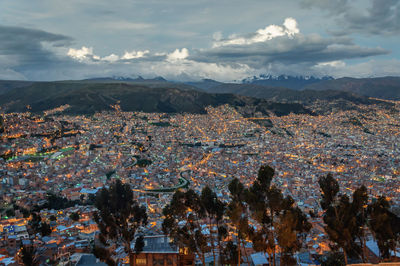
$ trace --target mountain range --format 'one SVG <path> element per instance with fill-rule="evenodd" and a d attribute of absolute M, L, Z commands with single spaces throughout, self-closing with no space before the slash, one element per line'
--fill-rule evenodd
<path fill-rule="evenodd" d="M 280 75 L 282 76 L 259 75 L 261 76 L 244 79 L 239 83 L 234 83 L 227 85 L 230 83 L 223 83 L 207 79 L 200 82 L 192 82 L 187 84 L 209 92 L 215 92 L 222 88 L 217 86 L 223 85 L 225 87 L 224 92 L 229 91 L 228 86 L 233 86 L 232 87 L 232 92 L 237 90 L 237 86 L 233 84 L 241 84 L 242 88 L 248 88 L 246 93 L 242 90 L 242 94 L 250 96 L 255 93 L 252 89 L 260 90 L 263 86 L 268 93 L 271 88 L 285 88 L 300 91 L 304 90 L 323 91 L 327 90 L 338 91 L 343 91 L 369 97 L 391 100 L 400 100 L 400 77 L 359 78 L 351 78 L 347 77 L 336 79 L 329 77 L 316 78 L 312 76 L 308 77 L 301 76 L 297 77 Z M 251 85 L 258 85 L 256 86 L 249 86 Z"/>
<path fill-rule="evenodd" d="M 254 84 L 268 86 L 279 87 L 283 87 L 290 88 L 295 90 L 299 90 L 303 89 L 308 85 L 325 81 L 329 80 L 333 80 L 333 78 L 329 76 L 322 77 L 320 78 L 312 76 L 292 76 L 282 75 L 276 76 L 261 74 L 262 75 L 250 77 L 242 80 L 241 83 L 248 84 Z"/>
<path fill-rule="evenodd" d="M 75 82 L 37 82 L 25 87 L 19 87 L 2 94 L 0 98 L 0 105 L 6 112 L 23 112 L 29 110 L 36 113 L 55 108 L 67 104 L 71 106 L 64 112 L 74 114 L 92 114 L 96 112 L 107 110 L 112 110 L 112 105 L 119 104 L 122 110 L 127 111 L 161 112 L 172 113 L 180 112 L 197 113 L 205 113 L 205 107 L 210 106 L 217 106 L 227 104 L 234 106 L 242 113 L 250 116 L 255 114 L 253 113 L 284 115 L 291 113 L 306 113 L 310 114 L 313 112 L 298 103 L 278 103 L 266 100 L 227 93 L 218 94 L 202 92 L 193 89 L 189 90 L 183 90 L 172 86 L 156 87 L 148 87 L 143 85 L 124 83 L 101 83 Z"/>
<path fill-rule="evenodd" d="M 394 100 L 400 100 L 400 77 L 368 78 L 364 79 L 346 78 L 334 79 L 330 77 L 317 78 L 313 77 L 299 77 L 262 75 L 244 80 L 240 83 L 225 83 L 207 79 L 196 82 L 181 82 L 169 81 L 161 77 L 157 77 L 152 79 L 116 77 L 104 77 L 81 80 L 46 82 L 20 81 L 0 81 L 0 110 L 7 112 L 21 112 L 26 111 L 28 105 L 32 112 L 40 112 L 66 104 L 71 106 L 64 112 L 78 114 L 89 114 L 104 110 L 112 110 L 111 105 L 118 103 L 124 111 L 205 113 L 205 106 L 216 106 L 224 104 L 232 105 L 246 116 L 252 116 L 256 113 L 283 115 L 290 113 L 325 113 L 339 110 L 356 109 L 360 105 L 379 104 L 386 108 L 390 108 L 392 104 L 379 99 Z"/>

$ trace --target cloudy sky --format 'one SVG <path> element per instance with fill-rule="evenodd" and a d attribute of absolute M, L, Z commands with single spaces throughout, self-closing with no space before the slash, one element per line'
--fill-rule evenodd
<path fill-rule="evenodd" d="M 315 75 L 319 76 L 330 75 L 336 77 L 348 76 L 361 77 L 400 75 L 400 0 L 195 0 L 67 0 L 0 0 L 0 79 L 57 80 L 112 76 L 135 77 L 139 75 L 146 77 L 162 76 L 172 80 L 194 80 L 210 78 L 222 81 L 233 81 L 260 74 Z"/>

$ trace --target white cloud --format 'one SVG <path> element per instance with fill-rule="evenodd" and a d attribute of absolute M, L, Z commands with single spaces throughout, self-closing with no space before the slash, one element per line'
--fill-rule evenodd
<path fill-rule="evenodd" d="M 242 79 L 254 74 L 256 70 L 244 64 L 238 64 L 234 65 L 211 63 L 198 62 L 191 60 L 180 60 L 172 62 L 165 61 L 154 63 L 149 66 L 141 68 L 141 75 L 146 76 L 153 76 L 155 75 L 164 77 L 171 80 L 180 80 L 184 81 L 193 80 L 198 80 L 206 78 L 215 79 L 221 81 L 230 81 Z"/>
<path fill-rule="evenodd" d="M 94 55 L 93 53 L 93 49 L 92 47 L 88 47 L 82 46 L 82 48 L 80 49 L 69 48 L 67 55 L 70 57 L 79 61 L 83 61 L 91 59 L 91 58 L 96 59 L 100 59 L 99 57 Z"/>
<path fill-rule="evenodd" d="M 173 52 L 167 55 L 167 60 L 170 61 L 174 61 L 186 59 L 189 55 L 189 52 L 187 48 L 182 48 L 181 50 L 177 49 Z"/>
<path fill-rule="evenodd" d="M 392 76 L 400 76 L 400 60 L 394 59 L 390 60 L 371 60 L 355 64 L 346 64 L 328 65 L 330 64 L 322 65 L 320 64 L 314 67 L 315 70 L 323 75 L 330 75 L 336 77 L 345 77 L 343 76 L 352 77 L 369 77 Z"/>
<path fill-rule="evenodd" d="M 148 53 L 149 55 L 149 50 L 144 50 L 146 51 L 134 51 L 128 52 L 126 51 L 124 55 L 121 58 L 121 59 L 126 60 L 141 58 L 147 55 Z"/>
<path fill-rule="evenodd" d="M 219 40 L 214 37 L 215 41 L 213 45 L 214 48 L 223 46 L 242 45 L 248 45 L 256 43 L 265 42 L 274 38 L 284 36 L 292 37 L 296 34 L 300 33 L 297 22 L 294 18 L 286 18 L 282 26 L 275 25 L 273 24 L 268 26 L 263 29 L 259 29 L 254 33 L 250 35 L 246 36 L 240 36 L 232 35 L 227 39 L 221 39 L 221 36 L 217 36 Z"/>
<path fill-rule="evenodd" d="M 327 66 L 336 68 L 345 67 L 346 65 L 346 63 L 340 60 L 334 60 L 336 61 L 322 62 L 317 64 L 316 66 L 317 68 L 319 67 L 323 67 Z"/>
<path fill-rule="evenodd" d="M 102 72 L 106 75 L 122 75 L 131 76 L 141 75 L 145 77 L 163 76 L 168 79 L 177 80 L 184 80 L 208 78 L 224 81 L 240 80 L 246 77 L 263 73 L 267 73 L 275 75 L 283 74 L 294 75 L 329 75 L 336 76 L 346 75 L 367 76 L 372 73 L 370 64 L 364 65 L 358 65 L 359 69 L 347 64 L 349 59 L 369 57 L 389 53 L 380 47 L 373 48 L 357 46 L 349 37 L 324 37 L 317 34 L 311 34 L 305 35 L 301 34 L 296 20 L 292 18 L 286 18 L 282 25 L 270 25 L 249 34 L 233 35 L 226 39 L 222 39 L 222 34 L 218 32 L 214 33 L 213 38 L 214 44 L 212 48 L 190 51 L 186 48 L 176 49 L 169 53 L 163 52 L 152 53 L 148 50 L 136 50 L 126 51 L 121 55 L 113 54 L 103 57 L 94 54 L 93 48 L 84 46 L 79 49 L 69 49 L 67 55 L 77 61 L 84 70 L 86 66 L 88 72 L 98 77 Z M 384 68 L 386 73 L 392 73 L 388 67 Z M 380 69 L 373 69 L 378 73 Z"/>
<path fill-rule="evenodd" d="M 102 58 L 101 59 L 102 61 L 115 62 L 119 60 L 119 56 L 114 54 L 111 54 Z"/>
<path fill-rule="evenodd" d="M 93 51 L 93 47 L 89 47 L 83 46 L 79 49 L 70 48 L 67 53 L 68 56 L 78 61 L 83 62 L 92 62 L 103 61 L 110 62 L 114 63 L 121 60 L 129 60 L 133 59 L 142 58 L 149 54 L 149 50 L 141 51 L 134 51 L 128 52 L 126 51 L 123 56 L 119 56 L 113 53 L 107 56 L 101 57 L 97 55 L 95 55 Z"/>

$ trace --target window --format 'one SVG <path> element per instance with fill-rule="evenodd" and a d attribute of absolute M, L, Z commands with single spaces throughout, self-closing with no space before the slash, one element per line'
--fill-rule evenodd
<path fill-rule="evenodd" d="M 160 259 L 153 259 L 153 265 L 156 266 L 163 266 L 164 264 L 164 259 L 162 258 Z"/>
<path fill-rule="evenodd" d="M 136 260 L 136 264 L 139 265 L 146 265 L 146 258 L 141 259 L 137 258 Z"/>
<path fill-rule="evenodd" d="M 180 248 L 179 251 L 180 254 L 188 255 L 189 253 L 189 248 L 187 247 L 183 247 L 185 248 Z"/>

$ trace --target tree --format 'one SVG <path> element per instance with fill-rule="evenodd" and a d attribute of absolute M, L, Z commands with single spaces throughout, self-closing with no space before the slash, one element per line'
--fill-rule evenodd
<path fill-rule="evenodd" d="M 309 232 L 311 228 L 311 224 L 307 220 L 306 215 L 297 207 L 291 206 L 283 212 L 279 217 L 277 237 L 278 244 L 281 248 L 283 254 L 282 258 L 287 260 L 285 264 L 290 265 L 289 261 L 293 262 L 293 256 L 294 252 L 299 251 L 302 246 L 303 241 L 302 237 L 305 237 L 305 233 Z"/>
<path fill-rule="evenodd" d="M 2 115 L 0 115 L 0 136 L 3 132 L 4 134 L 5 129 L 5 125 L 4 120 Z"/>
<path fill-rule="evenodd" d="M 363 260 L 363 262 L 367 262 L 366 240 L 365 233 L 367 222 L 367 209 L 368 199 L 367 188 L 363 185 L 355 190 L 353 194 L 352 208 L 352 212 L 356 219 L 356 225 L 357 225 L 354 229 L 354 233 L 359 240 L 361 248 L 362 248 L 361 252 L 361 256 Z"/>
<path fill-rule="evenodd" d="M 39 262 L 37 261 L 36 254 L 36 249 L 32 246 L 23 246 L 21 249 L 20 253 L 20 257 L 24 265 L 29 266 L 34 266 L 39 265 Z"/>
<path fill-rule="evenodd" d="M 175 192 L 170 202 L 163 210 L 163 214 L 165 217 L 162 225 L 162 229 L 165 234 L 169 235 L 174 242 L 176 244 L 181 248 L 186 247 L 193 253 L 195 253 L 201 260 L 204 266 L 205 264 L 205 253 L 209 252 L 208 239 L 207 235 L 203 231 L 201 220 L 205 217 L 204 210 L 201 205 L 200 196 L 190 189 L 185 192 L 178 190 Z"/>
<path fill-rule="evenodd" d="M 112 256 L 111 252 L 106 248 L 95 245 L 94 245 L 92 250 L 92 254 L 93 254 L 99 259 L 102 261 L 104 261 L 107 265 L 111 266 L 115 266 L 116 264 L 112 258 L 111 256 Z"/>
<path fill-rule="evenodd" d="M 22 212 L 23 216 L 23 218 L 29 218 L 30 214 L 30 212 L 26 209 L 22 207 L 20 207 L 20 211 Z"/>
<path fill-rule="evenodd" d="M 345 259 L 342 253 L 336 252 L 330 252 L 327 257 L 325 257 L 321 264 L 323 266 L 345 266 Z"/>
<path fill-rule="evenodd" d="M 238 263 L 238 247 L 232 241 L 228 241 L 226 245 L 220 252 L 221 260 L 220 258 L 221 265 L 237 265 Z"/>
<path fill-rule="evenodd" d="M 268 254 L 269 264 L 275 264 L 275 248 L 274 217 L 274 211 L 279 210 L 275 204 L 279 204 L 282 199 L 281 194 L 275 187 L 271 188 L 271 184 L 274 174 L 274 169 L 268 166 L 261 166 L 258 172 L 258 176 L 253 184 L 250 188 L 246 200 L 248 202 L 253 219 L 258 223 L 259 227 L 252 234 L 252 240 L 255 251 L 261 251 Z"/>
<path fill-rule="evenodd" d="M 238 262 L 240 266 L 242 256 L 241 251 L 241 246 L 245 252 L 245 247 L 244 240 L 250 237 L 251 230 L 249 224 L 248 206 L 246 205 L 246 201 L 247 189 L 245 189 L 243 184 L 236 177 L 229 183 L 228 187 L 230 194 L 230 201 L 227 207 L 226 213 L 230 220 L 231 225 L 235 230 L 235 234 L 237 237 L 237 241 L 236 245 L 238 249 Z M 245 255 L 248 262 L 249 260 L 248 255 L 246 251 Z"/>
<path fill-rule="evenodd" d="M 207 185 L 201 192 L 200 201 L 203 212 L 207 220 L 207 223 L 210 234 L 210 238 L 209 240 L 211 244 L 212 252 L 214 261 L 213 264 L 215 265 L 216 261 L 215 248 L 215 243 L 218 242 L 218 250 L 221 251 L 221 230 L 224 230 L 220 227 L 223 226 L 220 221 L 222 221 L 225 209 L 225 204 L 219 200 L 215 192 L 211 190 Z M 216 230 L 213 228 L 215 224 Z"/>
<path fill-rule="evenodd" d="M 270 264 L 275 265 L 275 251 L 277 243 L 281 248 L 285 259 L 288 264 L 293 262 L 293 253 L 301 248 L 302 244 L 302 236 L 310 230 L 311 226 L 308 222 L 305 214 L 299 208 L 294 206 L 294 201 L 290 196 L 284 197 L 280 189 L 271 184 L 275 173 L 274 169 L 269 166 L 261 166 L 259 170 L 258 175 L 255 181 L 248 191 L 246 199 L 249 206 L 253 219 L 259 224 L 258 229 L 251 232 L 253 246 L 256 251 L 262 251 L 269 254 Z"/>
<path fill-rule="evenodd" d="M 80 217 L 79 213 L 75 212 L 74 212 L 70 214 L 69 217 L 71 220 L 75 221 L 79 221 Z"/>
<path fill-rule="evenodd" d="M 375 237 L 376 238 L 380 253 L 380 256 L 384 259 L 390 258 L 390 251 L 395 251 L 397 244 L 400 240 L 400 217 L 398 217 L 393 213 L 389 210 L 390 204 L 385 197 L 381 196 L 373 201 L 368 207 L 368 212 L 370 220 L 369 223 L 369 227 Z"/>
<path fill-rule="evenodd" d="M 31 221 L 30 219 L 29 224 L 36 235 L 37 234 L 39 233 L 42 237 L 50 235 L 52 231 L 50 225 L 44 221 L 42 219 L 39 213 L 33 212 L 31 215 Z"/>
<path fill-rule="evenodd" d="M 15 216 L 15 212 L 14 209 L 10 209 L 12 208 L 6 210 L 6 216 L 9 217 L 14 217 Z"/>
<path fill-rule="evenodd" d="M 44 222 L 42 222 L 41 225 L 40 230 L 40 234 L 41 232 L 42 237 L 50 235 L 52 231 L 50 225 L 48 223 Z"/>
<path fill-rule="evenodd" d="M 326 225 L 325 230 L 329 238 L 335 245 L 331 247 L 335 252 L 339 248 L 341 248 L 344 254 L 345 265 L 347 262 L 347 256 L 358 257 L 362 252 L 361 244 L 358 244 L 355 240 L 362 235 L 362 223 L 365 222 L 363 218 L 357 217 L 362 210 L 366 199 L 362 188 L 358 189 L 353 197 L 353 202 L 351 202 L 349 197 L 345 195 L 339 195 L 339 184 L 329 173 L 328 175 L 319 179 L 319 183 L 322 195 L 321 206 L 324 211 L 323 219 Z"/>
<path fill-rule="evenodd" d="M 109 189 L 103 187 L 96 195 L 96 200 L 95 205 L 98 210 L 94 215 L 94 219 L 98 226 L 100 231 L 99 238 L 103 245 L 107 246 L 107 240 L 122 242 L 129 257 L 130 265 L 133 265 L 132 257 L 133 253 L 131 246 L 131 242 L 136 239 L 134 252 L 138 253 L 142 250 L 144 243 L 143 237 L 137 236 L 137 232 L 139 228 L 147 224 L 147 216 L 145 207 L 139 205 L 137 201 L 133 199 L 133 193 L 131 187 L 127 184 L 123 184 L 118 178 L 110 187 Z"/>

